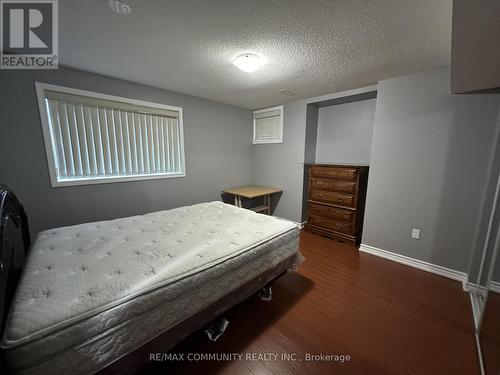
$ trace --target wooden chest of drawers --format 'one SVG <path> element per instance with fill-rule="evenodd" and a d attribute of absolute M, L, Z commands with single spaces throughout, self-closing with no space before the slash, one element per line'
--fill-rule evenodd
<path fill-rule="evenodd" d="M 306 229 L 313 232 L 327 236 L 354 246 L 358 246 L 361 240 L 368 173 L 368 166 L 322 165 L 306 165 L 306 172 L 308 177 L 307 196 L 307 220 Z"/>

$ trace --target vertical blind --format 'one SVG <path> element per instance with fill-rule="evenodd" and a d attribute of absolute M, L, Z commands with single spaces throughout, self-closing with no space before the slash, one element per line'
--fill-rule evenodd
<path fill-rule="evenodd" d="M 103 179 L 117 177 L 134 177 L 158 175 L 174 175 L 183 173 L 182 148 L 182 139 L 178 112 L 132 105 L 125 103 L 50 91 L 45 91 L 45 101 L 47 110 L 52 150 L 58 182 L 81 180 Z"/>

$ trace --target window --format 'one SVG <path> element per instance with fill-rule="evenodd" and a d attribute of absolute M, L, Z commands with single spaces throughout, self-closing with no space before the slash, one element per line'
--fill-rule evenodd
<path fill-rule="evenodd" d="M 36 82 L 36 87 L 52 186 L 76 185 L 185 176 L 182 113 L 182 108 L 168 106 L 51 85 Z"/>
<path fill-rule="evenodd" d="M 283 107 L 281 106 L 259 110 L 253 112 L 253 144 L 272 143 L 282 143 L 283 133 Z"/>

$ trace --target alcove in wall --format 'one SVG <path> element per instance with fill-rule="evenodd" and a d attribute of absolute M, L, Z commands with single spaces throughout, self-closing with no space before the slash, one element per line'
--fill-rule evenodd
<path fill-rule="evenodd" d="M 307 172 L 307 164 L 314 164 L 369 165 L 377 92 L 374 90 L 358 94 L 319 101 L 307 105 L 305 157 L 305 167 L 302 209 L 302 221 L 306 220 L 306 205 L 308 193 L 307 184 L 308 177 Z"/>

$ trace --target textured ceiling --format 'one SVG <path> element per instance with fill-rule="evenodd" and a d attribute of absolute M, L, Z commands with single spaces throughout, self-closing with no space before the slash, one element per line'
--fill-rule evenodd
<path fill-rule="evenodd" d="M 449 64 L 451 39 L 451 0 L 162 0 L 132 0 L 132 13 L 128 16 L 117 15 L 108 10 L 104 0 L 63 0 L 59 2 L 60 46 L 60 64 L 253 109 L 299 99 L 369 85 L 382 79 L 425 70 L 437 66 Z M 234 58 L 245 51 L 264 55 L 268 61 L 263 68 L 251 74 L 240 71 L 232 65 Z M 291 97 L 278 91 L 286 87 L 297 94 Z"/>

